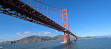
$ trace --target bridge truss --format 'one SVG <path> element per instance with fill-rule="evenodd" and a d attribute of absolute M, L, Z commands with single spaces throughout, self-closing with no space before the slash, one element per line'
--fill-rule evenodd
<path fill-rule="evenodd" d="M 17 18 L 28 21 L 33 23 L 42 25 L 56 30 L 64 32 L 67 34 L 73 35 L 73 36 L 77 38 L 76 35 L 75 35 L 68 30 L 58 24 L 44 15 L 36 10 L 34 9 L 30 6 L 19 0 L 0 0 L 0 13 L 3 13 Z"/>

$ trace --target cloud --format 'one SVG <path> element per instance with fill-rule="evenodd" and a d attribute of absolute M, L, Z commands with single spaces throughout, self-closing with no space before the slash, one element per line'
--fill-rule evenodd
<path fill-rule="evenodd" d="M 47 30 L 45 33 L 45 31 L 42 31 L 34 33 L 34 35 L 51 35 L 52 33 L 51 32 L 47 32 Z"/>
<path fill-rule="evenodd" d="M 32 33 L 27 31 L 22 33 L 17 33 L 18 36 L 24 36 L 22 37 L 27 36 Z"/>
<path fill-rule="evenodd" d="M 15 34 L 21 37 L 25 37 L 33 34 L 34 35 L 52 35 L 52 33 L 47 31 L 41 31 L 34 33 L 32 33 L 27 31 L 22 33 L 17 33 Z"/>

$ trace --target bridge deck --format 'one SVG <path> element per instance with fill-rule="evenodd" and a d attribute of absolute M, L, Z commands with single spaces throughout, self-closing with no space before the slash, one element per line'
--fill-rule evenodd
<path fill-rule="evenodd" d="M 45 26 L 50 28 L 55 29 L 59 31 L 65 32 L 68 34 L 68 33 L 76 37 L 75 35 L 68 30 L 67 30 L 63 27 L 58 24 L 50 19 L 44 15 L 40 13 L 28 5 L 24 3 L 19 0 L 0 0 L 0 5 L 2 5 L 2 7 L 0 7 L 0 11 L 3 11 L 0 13 L 2 13 L 13 16 L 18 18 L 32 22 L 38 24 Z M 6 9 L 9 8 L 8 10 Z M 65 31 L 65 30 L 66 30 L 67 31 Z"/>

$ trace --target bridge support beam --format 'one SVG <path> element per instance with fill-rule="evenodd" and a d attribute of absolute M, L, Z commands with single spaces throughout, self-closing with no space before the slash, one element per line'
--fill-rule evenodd
<path fill-rule="evenodd" d="M 62 12 L 63 23 L 63 27 L 67 29 L 68 30 L 69 30 L 68 19 L 67 9 L 63 9 Z M 65 36 L 66 36 L 64 32 L 64 43 L 65 42 L 69 41 L 68 42 L 70 41 L 70 35 L 68 33 L 67 39 L 66 41 L 66 37 Z"/>
<path fill-rule="evenodd" d="M 68 42 L 70 42 L 70 35 L 68 33 L 68 37 L 66 38 L 68 38 Z"/>
<path fill-rule="evenodd" d="M 64 42 L 67 42 L 66 37 L 65 31 L 64 33 Z"/>

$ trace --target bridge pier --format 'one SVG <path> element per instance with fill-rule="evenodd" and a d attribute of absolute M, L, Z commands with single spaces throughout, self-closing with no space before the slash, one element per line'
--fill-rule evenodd
<path fill-rule="evenodd" d="M 69 43 L 67 44 L 71 43 L 70 39 L 70 35 L 68 33 L 66 37 L 66 35 L 65 31 L 64 33 L 64 42 L 60 42 L 63 43 Z"/>
<path fill-rule="evenodd" d="M 60 42 L 63 43 L 70 43 L 70 35 L 68 34 L 66 38 L 66 33 L 64 31 L 64 42 Z"/>
<path fill-rule="evenodd" d="M 69 39 L 66 40 L 70 41 L 70 36 L 69 33 L 67 38 Z"/>
<path fill-rule="evenodd" d="M 65 31 L 64 33 L 64 42 L 67 42 L 66 37 Z"/>

